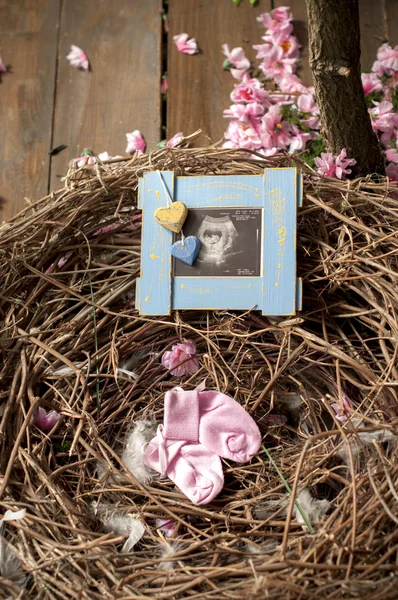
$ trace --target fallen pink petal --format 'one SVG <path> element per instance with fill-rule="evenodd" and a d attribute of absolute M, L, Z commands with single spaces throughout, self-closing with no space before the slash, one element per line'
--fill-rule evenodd
<path fill-rule="evenodd" d="M 146 149 L 146 143 L 143 136 L 139 130 L 135 130 L 132 132 L 126 134 L 127 143 L 126 152 L 128 154 L 133 154 L 136 152 L 140 153 L 144 153 Z"/>
<path fill-rule="evenodd" d="M 7 68 L 4 64 L 0 56 L 0 73 L 5 73 L 7 72 Z"/>
<path fill-rule="evenodd" d="M 173 345 L 171 351 L 166 351 L 162 357 L 162 363 L 164 367 L 170 370 L 172 375 L 177 376 L 181 376 L 187 374 L 195 374 L 200 368 L 199 363 L 196 357 L 196 344 L 191 340 L 182 340 L 184 342 Z"/>
<path fill-rule="evenodd" d="M 193 37 L 189 39 L 189 35 L 186 33 L 180 33 L 182 34 L 174 35 L 173 39 L 179 52 L 186 54 L 193 55 L 198 53 L 198 46 L 196 41 Z"/>
<path fill-rule="evenodd" d="M 167 141 L 166 146 L 171 148 L 175 146 L 184 138 L 184 134 L 181 132 L 180 132 L 176 134 L 171 138 Z"/>
<path fill-rule="evenodd" d="M 156 528 L 160 530 L 166 537 L 170 537 L 174 534 L 175 528 L 175 524 L 172 520 L 162 519 L 156 519 Z"/>
<path fill-rule="evenodd" d="M 56 410 L 46 411 L 43 407 L 39 407 L 34 417 L 34 422 L 37 427 L 43 431 L 46 432 L 51 430 L 61 418 L 61 416 Z"/>
<path fill-rule="evenodd" d="M 88 71 L 90 69 L 90 65 L 89 60 L 86 54 L 82 49 L 75 45 L 71 45 L 71 49 L 69 53 L 66 58 L 70 63 L 75 68 Z"/>

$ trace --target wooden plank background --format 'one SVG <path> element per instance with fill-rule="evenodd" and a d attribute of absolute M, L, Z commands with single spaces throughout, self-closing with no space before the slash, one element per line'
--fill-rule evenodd
<path fill-rule="evenodd" d="M 163 0 L 43 0 L 0 0 L 0 55 L 12 71 L 4 75 L 0 84 L 0 124 L 2 137 L 0 147 L 0 221 L 13 217 L 28 201 L 35 200 L 61 185 L 58 175 L 65 173 L 70 159 L 79 155 L 85 146 L 97 153 L 106 150 L 111 154 L 124 154 L 126 144 L 125 133 L 138 128 L 144 134 L 150 151 L 166 134 L 170 137 L 179 131 L 189 134 L 199 127 L 204 131 L 200 144 L 221 139 L 228 123 L 221 114 L 229 105 L 229 96 L 235 81 L 230 74 L 222 70 L 223 55 L 221 49 L 223 43 L 244 48 L 249 58 L 254 59 L 255 53 L 251 46 L 260 43 L 263 30 L 255 17 L 275 6 L 290 5 L 295 19 L 295 32 L 302 46 L 300 75 L 306 84 L 312 83 L 308 60 L 307 18 L 304 0 L 260 0 L 255 8 L 246 0 L 238 8 L 229 0 L 168 0 L 170 33 L 166 45 L 162 27 Z M 362 38 L 362 68 L 370 70 L 378 47 L 387 38 L 393 46 L 398 43 L 398 0 L 359 0 Z M 88 73 L 71 68 L 65 57 L 72 43 L 80 46 L 88 53 L 93 70 Z M 182 55 L 176 49 L 171 36 L 183 32 L 197 38 L 201 52 L 198 56 Z M 161 73 L 166 67 L 169 75 L 168 111 L 162 110 L 160 89 Z M 67 143 L 68 148 L 50 160 L 49 149 Z"/>

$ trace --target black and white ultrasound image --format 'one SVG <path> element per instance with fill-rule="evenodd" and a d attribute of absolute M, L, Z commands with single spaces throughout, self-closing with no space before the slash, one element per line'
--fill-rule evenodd
<path fill-rule="evenodd" d="M 193 235 L 199 238 L 201 245 L 200 253 L 192 266 L 186 264 L 173 258 L 173 276 L 228 277 L 247 277 L 260 276 L 261 272 L 262 224 L 262 210 L 254 208 L 240 208 L 238 209 L 189 209 L 187 218 L 184 224 L 183 231 L 185 237 Z M 181 236 L 175 236 L 175 242 Z"/>

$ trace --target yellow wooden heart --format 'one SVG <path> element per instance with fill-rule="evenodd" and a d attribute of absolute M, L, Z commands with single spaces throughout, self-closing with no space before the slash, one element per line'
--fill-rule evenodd
<path fill-rule="evenodd" d="M 186 206 L 181 202 L 176 201 L 172 203 L 169 207 L 163 207 L 156 209 L 154 215 L 155 219 L 159 224 L 168 229 L 174 232 L 179 233 L 181 230 L 188 214 L 188 210 Z"/>

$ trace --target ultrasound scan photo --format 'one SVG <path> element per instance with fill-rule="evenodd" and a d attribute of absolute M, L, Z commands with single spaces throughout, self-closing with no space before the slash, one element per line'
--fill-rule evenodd
<path fill-rule="evenodd" d="M 225 209 L 212 209 L 190 209 L 183 230 L 184 236 L 197 236 L 201 243 L 201 248 L 198 256 L 193 265 L 189 266 L 177 260 L 173 261 L 173 276 L 230 277 L 245 277 L 261 276 L 262 220 L 262 210 L 253 208 Z M 175 236 L 175 241 L 179 239 L 179 236 Z"/>

